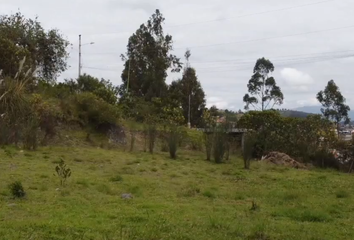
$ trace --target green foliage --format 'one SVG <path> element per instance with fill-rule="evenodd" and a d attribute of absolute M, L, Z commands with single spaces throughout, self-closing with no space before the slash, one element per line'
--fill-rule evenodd
<path fill-rule="evenodd" d="M 168 128 L 167 133 L 167 139 L 169 150 L 170 156 L 172 159 L 176 159 L 177 155 L 176 156 L 178 145 L 178 144 L 182 136 L 182 133 L 180 128 L 174 125 L 170 125 Z"/>
<path fill-rule="evenodd" d="M 203 134 L 204 140 L 204 141 L 206 152 L 206 157 L 207 161 L 210 161 L 211 159 L 211 155 L 213 147 L 213 134 L 205 133 Z"/>
<path fill-rule="evenodd" d="M 110 181 L 115 182 L 119 182 L 123 181 L 123 177 L 121 175 L 117 175 L 115 176 L 111 178 L 110 177 Z"/>
<path fill-rule="evenodd" d="M 224 126 L 219 126 L 214 129 L 213 138 L 213 153 L 214 159 L 216 163 L 222 163 L 224 158 L 225 153 L 227 148 L 228 140 L 228 134 Z"/>
<path fill-rule="evenodd" d="M 329 81 L 324 91 L 320 91 L 317 95 L 317 97 L 318 101 L 322 104 L 323 108 L 321 110 L 322 114 L 328 119 L 334 121 L 338 127 L 339 129 L 338 123 L 340 123 L 343 119 L 346 123 L 350 123 L 350 119 L 347 113 L 351 110 L 349 106 L 345 104 L 346 100 L 341 93 L 339 88 L 335 83 L 333 80 Z"/>
<path fill-rule="evenodd" d="M 190 53 L 191 52 L 187 51 L 186 56 L 187 64 L 184 70 L 183 75 L 181 80 L 173 81 L 169 87 L 169 98 L 176 99 L 179 104 L 183 109 L 184 123 L 187 124 L 190 114 L 190 120 L 191 126 L 201 126 L 202 122 L 203 111 L 205 107 L 205 94 L 196 74 L 196 70 L 190 66 L 189 61 Z"/>
<path fill-rule="evenodd" d="M 55 80 L 58 74 L 66 70 L 67 66 L 66 61 L 68 57 L 67 47 L 70 43 L 55 29 L 51 29 L 47 31 L 43 28 L 37 18 L 33 19 L 28 19 L 19 12 L 11 15 L 4 15 L 0 16 L 0 59 L 3 59 L 0 63 L 0 68 L 6 76 L 14 76 L 17 70 L 17 63 L 25 56 L 27 60 L 25 64 L 27 68 L 40 66 L 38 73 L 39 77 L 49 81 Z"/>
<path fill-rule="evenodd" d="M 274 78 L 269 76 L 274 70 L 274 66 L 268 59 L 262 58 L 257 60 L 256 64 L 253 71 L 254 74 L 249 81 L 248 86 L 247 84 L 249 94 L 246 94 L 243 99 L 246 104 L 244 109 L 248 110 L 250 105 L 257 110 L 263 111 L 269 108 L 273 108 L 274 105 L 280 105 L 283 103 L 284 97 L 280 87 L 276 85 L 276 82 Z M 257 106 L 259 104 L 262 106 Z"/>
<path fill-rule="evenodd" d="M 77 117 L 81 120 L 84 125 L 89 125 L 98 130 L 108 131 L 111 127 L 116 125 L 120 117 L 120 114 L 118 106 L 115 106 L 108 103 L 94 94 L 89 92 L 84 92 L 72 97 L 75 104 Z"/>
<path fill-rule="evenodd" d="M 60 183 L 62 187 L 63 186 L 67 180 L 71 175 L 71 169 L 67 167 L 64 160 L 62 159 L 61 158 L 59 163 L 55 168 L 55 172 L 56 170 L 57 175 L 60 179 Z"/>
<path fill-rule="evenodd" d="M 283 152 L 299 160 L 305 161 L 310 158 L 310 156 L 321 148 L 326 149 L 333 145 L 336 141 L 331 123 L 317 115 L 311 115 L 304 119 L 295 118 L 281 117 L 277 111 L 270 110 L 261 112 L 255 111 L 246 112 L 238 122 L 238 127 L 256 131 L 257 135 L 257 139 L 255 143 L 253 157 L 260 158 L 265 154 L 271 151 L 276 151 Z"/>
<path fill-rule="evenodd" d="M 36 70 L 29 69 L 25 69 L 26 57 L 19 64 L 18 70 L 16 74 L 13 78 L 7 77 L 3 78 L 0 72 L 0 112 L 1 116 L 0 121 L 0 128 L 1 144 L 9 144 L 13 143 L 17 144 L 21 141 L 26 149 L 35 149 L 37 146 L 37 128 L 39 127 L 38 118 L 27 94 L 29 84 L 33 81 Z"/>
<path fill-rule="evenodd" d="M 146 23 L 141 25 L 139 29 L 129 38 L 126 55 L 122 55 L 122 60 L 125 62 L 122 77 L 123 84 L 121 87 L 121 95 L 124 95 L 128 91 L 134 96 L 142 97 L 148 101 L 155 97 L 161 97 L 167 93 L 167 86 L 165 82 L 167 75 L 167 70 L 171 67 L 173 72 L 179 72 L 181 68 L 180 59 L 170 53 L 173 46 L 172 35 L 164 35 L 162 26 L 165 20 L 165 19 L 159 10 L 156 10 L 155 12 Z"/>
<path fill-rule="evenodd" d="M 350 195 L 347 191 L 343 190 L 338 190 L 336 193 L 336 197 L 339 198 L 348 198 Z"/>
<path fill-rule="evenodd" d="M 8 186 L 11 193 L 14 198 L 21 198 L 25 197 L 26 193 L 24 190 L 24 189 L 21 182 L 20 181 L 16 181 L 12 183 Z"/>
<path fill-rule="evenodd" d="M 149 151 L 152 155 L 153 154 L 155 146 L 155 144 L 158 132 L 157 130 L 157 126 L 155 124 L 151 123 L 147 125 L 145 130 L 148 142 L 148 145 Z"/>
<path fill-rule="evenodd" d="M 188 142 L 187 143 L 190 149 L 196 151 L 202 151 L 203 149 L 203 143 L 204 139 L 203 136 L 203 132 L 194 129 L 191 129 L 187 130 L 185 138 Z"/>
<path fill-rule="evenodd" d="M 89 75 L 84 74 L 79 77 L 76 82 L 72 80 L 69 80 L 71 81 L 66 80 L 65 84 L 70 86 L 70 89 L 74 90 L 76 92 L 89 92 L 94 94 L 108 103 L 113 105 L 117 103 L 118 99 L 118 87 L 114 86 L 113 85 L 109 80 L 101 79 L 100 81 L 99 79 Z"/>
<path fill-rule="evenodd" d="M 309 159 L 313 165 L 314 164 L 316 167 L 325 168 L 331 168 L 339 170 L 339 163 L 338 161 L 333 154 L 333 153 L 325 149 L 319 149 L 313 153 L 310 154 Z"/>

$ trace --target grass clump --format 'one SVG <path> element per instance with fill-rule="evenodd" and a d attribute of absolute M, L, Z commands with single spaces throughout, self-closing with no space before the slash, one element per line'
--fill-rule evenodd
<path fill-rule="evenodd" d="M 203 192 L 203 196 L 208 198 L 212 199 L 216 198 L 216 196 L 212 191 L 208 190 L 207 190 Z"/>
<path fill-rule="evenodd" d="M 60 185 L 63 186 L 67 180 L 71 175 L 71 169 L 67 167 L 63 159 L 61 159 L 59 163 L 56 167 L 55 170 L 57 174 L 57 175 L 60 179 Z"/>
<path fill-rule="evenodd" d="M 336 192 L 336 197 L 339 198 L 347 198 L 351 195 L 346 191 L 344 190 L 340 190 Z"/>
<path fill-rule="evenodd" d="M 110 178 L 110 181 L 113 182 L 122 182 L 123 181 L 123 177 L 121 175 L 117 175 L 115 176 Z"/>
<path fill-rule="evenodd" d="M 22 183 L 20 181 L 16 181 L 10 184 L 9 185 L 9 189 L 11 193 L 11 195 L 15 198 L 21 198 L 25 197 L 26 193 L 24 190 Z"/>

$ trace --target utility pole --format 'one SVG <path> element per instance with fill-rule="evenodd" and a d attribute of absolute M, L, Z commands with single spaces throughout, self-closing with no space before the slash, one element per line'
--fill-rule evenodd
<path fill-rule="evenodd" d="M 190 116 L 191 112 L 190 106 L 191 104 L 191 94 L 189 94 L 189 98 L 188 113 L 188 128 L 191 128 Z"/>
<path fill-rule="evenodd" d="M 82 68 L 81 61 L 81 33 L 79 36 L 79 66 L 78 77 L 82 76 L 81 75 L 81 66 Z"/>

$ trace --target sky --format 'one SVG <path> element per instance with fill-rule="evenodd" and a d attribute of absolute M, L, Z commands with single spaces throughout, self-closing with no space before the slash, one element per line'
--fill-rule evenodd
<path fill-rule="evenodd" d="M 37 0 L 1 0 L 0 14 L 12 14 L 19 10 L 27 17 L 32 18 L 36 16 L 46 29 L 57 28 L 73 44 L 70 48 L 69 68 L 57 80 L 76 78 L 78 74 L 78 34 L 82 35 L 82 54 L 83 72 L 99 78 L 109 79 L 115 84 L 120 84 L 123 65 L 119 55 L 126 52 L 128 39 L 142 23 L 146 22 L 156 9 L 160 10 L 165 17 L 164 32 L 173 36 L 175 54 L 182 59 L 187 48 L 191 50 L 190 64 L 196 69 L 198 77 L 206 94 L 208 106 L 215 105 L 220 108 L 233 110 L 244 109 L 243 97 L 247 91 L 247 84 L 252 74 L 253 68 L 258 58 L 265 57 L 275 64 L 273 75 L 284 94 L 285 100 L 281 108 L 293 109 L 298 107 L 318 105 L 316 94 L 323 89 L 329 80 L 334 80 L 346 98 L 348 105 L 354 109 L 354 85 L 352 81 L 354 70 L 354 0 L 348 0 L 231 0 L 98 0 L 63 0 L 59 1 Z M 181 73 L 168 74 L 167 82 L 181 78 Z"/>

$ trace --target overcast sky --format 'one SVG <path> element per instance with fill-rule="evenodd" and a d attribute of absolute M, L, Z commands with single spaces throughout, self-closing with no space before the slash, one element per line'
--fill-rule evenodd
<path fill-rule="evenodd" d="M 69 69 L 58 78 L 76 78 L 78 74 L 78 35 L 82 33 L 82 43 L 96 42 L 82 47 L 83 72 L 99 77 L 109 79 L 116 84 L 122 83 L 120 77 L 123 65 L 119 55 L 125 52 L 128 38 L 141 24 L 146 22 L 155 9 L 159 9 L 166 19 L 164 31 L 173 36 L 176 55 L 182 58 L 186 48 L 191 49 L 192 55 L 190 60 L 207 95 L 208 106 L 214 104 L 220 108 L 243 109 L 242 99 L 247 90 L 247 83 L 250 78 L 255 61 L 261 57 L 269 58 L 275 65 L 274 77 L 283 91 L 285 98 L 284 108 L 294 108 L 306 105 L 316 105 L 316 93 L 324 88 L 327 82 L 332 79 L 337 83 L 350 106 L 354 109 L 354 83 L 353 79 L 354 67 L 354 43 L 354 0 L 348 0 L 222 0 L 70 0 L 52 1 L 44 0 L 1 0 L 0 14 L 13 14 L 19 9 L 27 17 L 38 17 L 45 28 L 58 28 L 73 45 L 70 50 Z M 167 82 L 180 78 L 181 74 L 169 74 Z"/>

